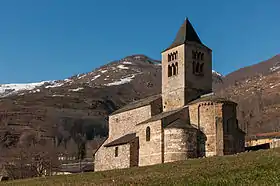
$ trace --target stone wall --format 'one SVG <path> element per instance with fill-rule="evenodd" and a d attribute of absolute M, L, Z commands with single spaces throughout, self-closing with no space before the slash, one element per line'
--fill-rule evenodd
<path fill-rule="evenodd" d="M 167 111 L 182 107 L 185 105 L 185 98 L 184 100 L 185 92 L 185 45 L 181 45 L 179 46 L 171 49 L 162 53 L 162 88 L 163 110 Z M 169 77 L 168 76 L 168 65 L 172 65 L 174 63 L 178 63 L 178 71 L 177 75 L 173 75 Z M 168 59 L 168 54 L 172 53 L 174 52 L 178 52 L 177 59 L 176 59 L 169 62 Z"/>
<path fill-rule="evenodd" d="M 235 143 L 236 153 L 243 152 L 245 151 L 245 136 L 246 134 L 240 129 L 239 128 L 236 132 L 236 135 L 235 133 L 237 141 Z"/>
<path fill-rule="evenodd" d="M 180 118 L 180 119 L 185 120 L 189 120 L 189 108 L 187 107 L 185 107 L 172 114 L 167 117 L 163 118 L 162 121 L 163 126 L 167 126 L 168 125 L 172 122 Z"/>
<path fill-rule="evenodd" d="M 200 129 L 201 133 L 199 137 L 201 138 L 199 143 L 198 144 L 198 151 L 203 151 L 203 146 L 205 146 L 204 149 L 205 152 L 199 152 L 198 156 L 212 156 L 217 155 L 217 147 L 222 146 L 218 143 L 222 143 L 224 141 L 221 139 L 217 140 L 217 134 L 218 132 L 221 136 L 221 131 L 217 131 L 216 124 L 216 120 L 218 116 L 222 117 L 222 113 L 221 105 L 216 103 L 210 102 L 201 102 L 190 106 L 190 119 L 191 123 L 197 125 L 199 131 Z"/>
<path fill-rule="evenodd" d="M 163 109 L 162 102 L 162 98 L 155 100 L 154 101 L 150 103 L 151 107 L 151 114 L 152 116 L 162 113 Z"/>
<path fill-rule="evenodd" d="M 199 96 L 212 91 L 212 51 L 206 47 L 202 45 L 196 43 L 192 43 L 190 42 L 186 45 L 185 50 L 185 56 L 186 60 L 185 69 L 186 76 L 185 77 L 185 87 L 187 88 L 186 93 L 186 101 L 188 102 L 193 99 L 197 98 Z M 193 61 L 198 62 L 201 64 L 203 63 L 203 68 L 201 73 L 197 74 L 193 73 Z M 200 52 L 204 54 L 203 60 L 197 60 L 193 59 L 192 52 Z"/>
<path fill-rule="evenodd" d="M 162 83 L 163 105 L 163 110 L 167 111 L 182 107 L 192 100 L 204 94 L 212 91 L 212 51 L 208 48 L 204 46 L 197 43 L 190 42 L 186 43 L 168 50 L 162 53 Z M 176 75 L 168 76 L 168 66 L 174 64 L 178 64 L 178 69 Z M 202 72 L 198 74 L 194 72 L 194 66 L 193 62 L 198 62 L 203 65 L 198 69 Z M 193 59 L 193 52 L 203 53 L 203 59 Z M 174 60 L 168 61 L 168 55 L 173 53 L 178 53 L 177 58 Z"/>
<path fill-rule="evenodd" d="M 189 129 L 171 128 L 167 128 L 165 129 L 164 130 L 164 162 L 169 162 L 181 160 L 185 160 L 188 158 L 195 158 L 196 156 L 197 136 L 196 135 L 197 130 L 194 128 L 195 129 L 187 128 Z"/>
<path fill-rule="evenodd" d="M 130 167 L 138 166 L 139 160 L 139 139 L 138 137 L 134 139 L 130 144 Z"/>
<path fill-rule="evenodd" d="M 223 112 L 224 132 L 224 155 L 228 155 L 233 154 L 244 151 L 245 141 L 245 133 L 243 133 L 239 127 L 238 122 L 236 118 L 236 104 L 232 103 L 228 102 L 230 103 L 224 103 L 223 106 Z"/>
<path fill-rule="evenodd" d="M 163 162 L 163 152 L 162 154 L 163 148 L 163 134 L 161 120 L 157 120 L 159 121 L 149 122 L 151 123 L 142 124 L 137 126 L 137 134 L 139 138 L 139 166 L 144 166 L 149 165 L 158 164 Z M 150 141 L 146 141 L 146 131 L 147 127 L 150 127 Z"/>
<path fill-rule="evenodd" d="M 150 118 L 151 116 L 151 107 L 152 106 L 149 105 L 134 109 L 128 111 L 113 115 L 109 116 L 109 135 L 108 139 L 105 144 L 110 142 L 126 134 L 135 132 L 135 128 L 136 124 L 140 123 Z"/>
<path fill-rule="evenodd" d="M 109 116 L 109 134 L 108 138 L 104 143 L 98 150 L 95 155 L 95 171 L 105 170 L 109 170 L 113 167 L 122 168 L 129 167 L 131 163 L 134 167 L 137 161 L 138 161 L 136 157 L 132 158 L 131 161 L 127 159 L 131 153 L 135 156 L 135 153 L 131 152 L 130 148 L 125 148 L 120 146 L 119 150 L 124 158 L 123 162 L 119 161 L 119 157 L 115 158 L 111 155 L 114 155 L 113 147 L 104 147 L 102 146 L 125 135 L 126 134 L 136 132 L 136 124 L 143 122 L 151 117 L 151 105 L 147 105 L 139 108 L 133 109 L 128 111 L 113 115 Z M 132 148 L 133 150 L 139 147 L 133 144 Z M 122 165 L 119 163 L 125 163 Z"/>
<path fill-rule="evenodd" d="M 198 132 L 199 136 L 198 137 L 198 156 L 213 156 L 218 154 L 223 155 L 219 152 L 221 152 L 223 148 L 223 139 L 222 124 L 222 120 L 220 121 L 220 125 L 219 124 L 219 120 L 217 121 L 216 122 L 217 118 L 222 118 L 222 104 L 209 101 L 210 102 L 200 102 L 189 106 L 190 123 L 197 126 L 199 131 L 201 131 L 200 133 Z M 216 128 L 217 123 L 219 126 L 217 127 Z"/>
<path fill-rule="evenodd" d="M 130 167 L 130 144 L 126 144 L 124 145 L 115 146 L 109 147 L 104 147 L 102 146 L 98 151 L 95 156 L 95 171 L 101 171 L 113 169 L 127 168 Z M 118 147 L 118 157 L 115 157 L 115 148 Z"/>
<path fill-rule="evenodd" d="M 222 105 L 219 104 L 219 107 L 216 109 L 220 111 L 219 114 L 220 112 L 219 116 L 216 116 L 216 155 L 220 156 L 224 155 L 224 127 L 223 129 L 224 124 L 221 111 L 222 111 Z"/>

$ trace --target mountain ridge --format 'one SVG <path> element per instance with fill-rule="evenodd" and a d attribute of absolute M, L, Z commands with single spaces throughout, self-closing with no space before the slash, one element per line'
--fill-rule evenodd
<path fill-rule="evenodd" d="M 77 136 L 85 136 L 88 142 L 106 137 L 108 132 L 108 116 L 115 111 L 129 103 L 149 96 L 161 93 L 161 68 L 160 61 L 154 60 L 146 56 L 132 55 L 106 64 L 89 72 L 77 75 L 61 80 L 40 82 L 38 86 L 33 89 L 23 90 L 13 94 L 10 92 L 5 96 L 0 99 L 0 148 L 4 149 L 11 146 L 17 146 L 18 143 L 26 138 L 22 136 L 31 135 L 41 136 L 39 140 L 51 140 L 55 139 L 57 146 L 63 146 L 68 150 L 73 147 L 73 140 L 78 143 Z M 267 59 L 261 68 L 266 72 L 254 73 L 247 77 L 247 73 L 246 68 L 240 72 L 236 72 L 229 76 L 222 76 L 214 71 L 212 80 L 214 93 L 220 96 L 228 98 L 238 103 L 238 118 L 240 127 L 250 135 L 261 132 L 270 132 L 276 130 L 280 130 L 280 115 L 278 111 L 280 107 L 280 68 L 278 68 L 278 58 Z"/>
<path fill-rule="evenodd" d="M 109 62 L 109 63 L 96 68 L 92 72 L 77 74 L 76 76 L 72 76 L 63 80 L 47 80 L 39 82 L 25 83 L 18 83 L 0 84 L 0 97 L 4 97 L 12 95 L 21 94 L 40 92 L 42 88 L 53 88 L 62 86 L 73 81 L 83 79 L 88 75 L 97 74 L 89 81 L 93 81 L 98 79 L 110 69 L 108 67 L 112 66 L 111 70 L 121 69 L 122 70 L 128 70 L 130 65 L 139 65 L 139 61 L 143 62 L 150 64 L 161 66 L 161 60 L 155 60 L 149 57 L 142 54 L 134 54 L 115 61 Z M 98 84 L 100 85 L 107 86 L 120 85 L 132 81 L 135 76 L 142 72 L 134 71 L 137 73 L 131 74 L 126 77 L 121 78 L 115 81 L 105 83 L 105 82 Z M 217 82 L 221 80 L 222 75 L 216 71 L 212 70 L 213 75 L 217 80 Z M 105 81 L 109 79 L 107 75 L 104 79 Z M 78 87 L 76 90 L 77 91 L 81 90 Z M 117 66 L 113 64 L 118 64 Z M 74 89 L 71 91 L 75 91 Z"/>

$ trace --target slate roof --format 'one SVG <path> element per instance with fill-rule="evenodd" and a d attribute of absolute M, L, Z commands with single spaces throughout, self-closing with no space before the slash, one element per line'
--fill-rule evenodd
<path fill-rule="evenodd" d="M 104 145 L 104 147 L 108 147 L 120 145 L 126 144 L 132 141 L 132 140 L 136 138 L 136 133 L 129 133 L 131 134 L 127 134 L 109 143 Z"/>
<path fill-rule="evenodd" d="M 194 104 L 199 102 L 210 101 L 215 102 L 222 103 L 226 102 L 236 104 L 236 103 L 226 98 L 219 97 L 215 95 L 211 95 L 207 96 L 204 96 L 194 100 L 188 103 L 188 105 Z"/>
<path fill-rule="evenodd" d="M 187 43 L 188 41 L 191 42 L 195 42 L 199 44 L 203 45 L 198 35 L 194 29 L 192 25 L 188 19 L 187 17 L 184 22 L 181 26 L 176 36 L 174 41 L 173 42 L 168 48 L 163 51 L 161 52 L 163 52 L 172 48 L 179 46 L 179 45 Z"/>
<path fill-rule="evenodd" d="M 186 122 L 180 119 L 178 119 L 174 121 L 170 123 L 170 124 L 165 127 L 166 128 L 175 128 L 190 129 L 195 128 L 197 127 L 190 124 L 191 123 L 186 123 Z"/>
<path fill-rule="evenodd" d="M 110 115 L 113 115 L 123 112 L 138 108 L 144 106 L 148 105 L 152 102 L 156 100 L 161 98 L 161 94 L 157 94 L 159 95 L 154 95 L 149 97 L 138 100 L 127 105 L 118 110 L 117 110 Z"/>
<path fill-rule="evenodd" d="M 142 122 L 136 125 L 139 125 L 155 121 L 160 120 L 171 115 L 176 113 L 184 109 L 186 107 L 184 107 L 174 110 L 160 113 L 160 114 L 154 116 L 149 119 Z"/>

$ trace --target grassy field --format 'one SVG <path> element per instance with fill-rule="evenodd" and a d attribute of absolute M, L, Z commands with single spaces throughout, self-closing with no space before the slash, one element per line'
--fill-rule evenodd
<path fill-rule="evenodd" d="M 221 185 L 225 186 L 230 185 L 266 185 L 268 186 L 280 184 L 280 148 L 277 149 L 263 150 L 256 152 L 251 152 L 230 156 L 205 158 L 201 159 L 194 159 L 190 160 L 144 167 L 109 171 L 62 176 L 55 176 L 51 177 L 12 181 L 3 183 L 0 183 L 7 186 L 12 185 L 24 185 L 28 186 L 39 185 L 48 185 L 52 186 L 59 185 L 129 185 Z"/>

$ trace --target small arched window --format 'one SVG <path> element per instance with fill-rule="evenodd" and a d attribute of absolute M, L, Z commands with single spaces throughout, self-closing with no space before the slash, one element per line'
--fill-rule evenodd
<path fill-rule="evenodd" d="M 200 60 L 201 52 L 197 52 L 197 56 L 196 56 L 198 60 Z"/>
<path fill-rule="evenodd" d="M 118 157 L 118 147 L 115 147 L 115 157 Z"/>
<path fill-rule="evenodd" d="M 172 75 L 176 75 L 176 68 L 175 64 L 172 64 Z"/>
<path fill-rule="evenodd" d="M 195 75 L 195 65 L 196 65 L 195 61 L 193 61 L 193 72 Z"/>
<path fill-rule="evenodd" d="M 150 141 L 150 128 L 149 125 L 146 129 L 146 141 Z"/>
<path fill-rule="evenodd" d="M 199 63 L 196 63 L 196 67 L 195 72 L 198 73 L 199 73 L 199 69 L 200 65 Z"/>
<path fill-rule="evenodd" d="M 200 64 L 200 71 L 198 72 L 203 73 L 203 69 L 204 63 Z"/>
<path fill-rule="evenodd" d="M 169 64 L 168 67 L 168 77 L 172 76 L 172 68 Z"/>
<path fill-rule="evenodd" d="M 168 62 L 171 61 L 171 54 L 168 54 Z"/>
<path fill-rule="evenodd" d="M 192 52 L 192 59 L 197 59 L 197 52 L 193 51 Z"/>
<path fill-rule="evenodd" d="M 204 53 L 202 53 L 201 55 L 201 59 L 203 62 L 204 58 Z"/>
<path fill-rule="evenodd" d="M 176 74 L 178 74 L 178 62 L 175 63 L 176 70 Z"/>

